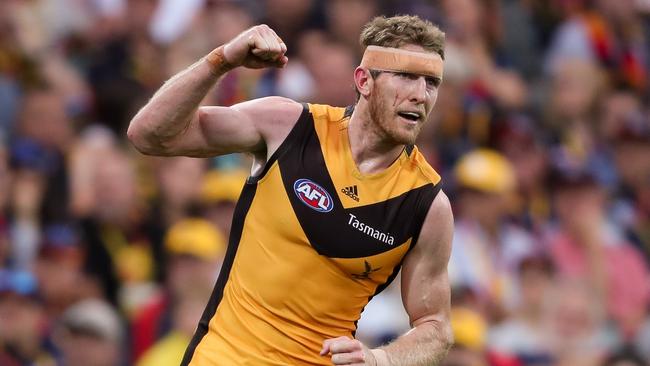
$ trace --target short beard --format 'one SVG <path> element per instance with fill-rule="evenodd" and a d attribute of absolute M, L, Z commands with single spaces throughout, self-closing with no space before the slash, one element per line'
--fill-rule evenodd
<path fill-rule="evenodd" d="M 412 133 L 405 133 L 393 123 L 395 116 L 387 115 L 389 111 L 386 101 L 378 87 L 375 91 L 368 99 L 368 107 L 371 120 L 370 123 L 376 126 L 377 132 L 387 143 L 398 145 L 411 145 L 415 144 L 416 139 L 419 133 L 421 126 L 419 125 L 414 128 L 417 130 Z"/>

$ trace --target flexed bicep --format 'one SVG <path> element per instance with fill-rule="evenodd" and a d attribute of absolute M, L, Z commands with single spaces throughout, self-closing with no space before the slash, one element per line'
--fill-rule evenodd
<path fill-rule="evenodd" d="M 284 139 L 297 120 L 303 108 L 301 104 L 289 99 L 281 97 L 267 97 L 237 104 L 231 107 L 201 107 L 198 112 L 197 131 L 204 150 L 213 155 L 219 155 L 237 152 L 248 152 L 257 155 L 270 155 Z"/>
<path fill-rule="evenodd" d="M 137 113 L 130 122 L 127 134 L 134 147 L 144 154 L 166 156 L 183 155 L 197 157 L 206 157 L 235 152 L 249 152 L 260 154 L 271 147 L 277 132 L 273 130 L 265 130 L 266 126 L 270 125 L 282 132 L 283 123 L 292 121 L 283 118 L 292 116 L 291 110 L 299 110 L 298 104 L 283 98 L 262 98 L 231 107 L 199 107 L 207 93 L 226 72 L 241 66 L 251 68 L 274 67 L 284 67 L 289 60 L 285 54 L 287 47 L 274 31 L 265 25 L 258 25 L 243 32 L 224 45 L 218 47 L 194 64 L 170 78 Z"/>

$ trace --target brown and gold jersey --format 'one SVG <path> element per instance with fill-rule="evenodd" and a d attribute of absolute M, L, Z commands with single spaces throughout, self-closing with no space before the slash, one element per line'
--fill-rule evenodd
<path fill-rule="evenodd" d="M 183 365 L 326 365 L 330 359 L 319 355 L 323 339 L 353 335 L 362 310 L 371 298 L 386 287 L 399 271 L 403 258 L 415 244 L 424 218 L 438 190 L 440 178 L 414 146 L 408 146 L 390 167 L 377 174 L 361 174 L 353 160 L 348 138 L 348 114 L 344 108 L 308 104 L 285 140 L 269 160 L 262 173 L 246 182 L 235 211 L 228 251 L 214 291 L 183 361 Z"/>

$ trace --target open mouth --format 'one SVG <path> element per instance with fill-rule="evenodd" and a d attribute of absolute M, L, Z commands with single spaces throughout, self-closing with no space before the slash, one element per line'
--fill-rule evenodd
<path fill-rule="evenodd" d="M 403 118 L 414 122 L 420 120 L 421 116 L 419 113 L 415 112 L 398 112 L 398 115 Z"/>

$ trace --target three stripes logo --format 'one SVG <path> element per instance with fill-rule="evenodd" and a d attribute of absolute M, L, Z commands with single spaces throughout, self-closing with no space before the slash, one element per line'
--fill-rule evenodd
<path fill-rule="evenodd" d="M 345 194 L 356 201 L 359 202 L 359 199 L 357 185 L 352 185 L 354 186 L 343 187 L 345 188 L 341 189 L 341 192 Z"/>

